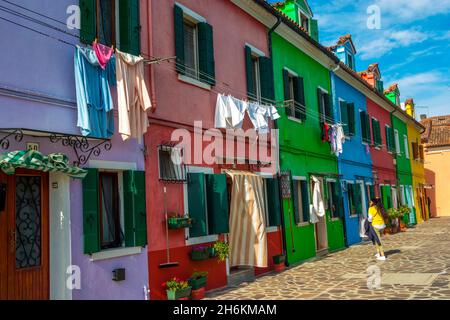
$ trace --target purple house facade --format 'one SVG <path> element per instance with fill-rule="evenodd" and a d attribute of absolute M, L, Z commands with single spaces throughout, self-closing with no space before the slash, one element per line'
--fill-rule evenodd
<path fill-rule="evenodd" d="M 141 199 L 140 208 L 144 208 L 143 220 L 145 229 L 145 180 L 141 179 L 145 164 L 145 147 L 135 139 L 124 141 L 116 129 L 112 138 L 87 138 L 82 136 L 77 124 L 77 107 L 74 68 L 74 55 L 77 45 L 87 47 L 80 42 L 80 32 L 92 31 L 101 42 L 122 49 L 126 30 L 125 21 L 119 21 L 121 10 L 133 10 L 130 5 L 125 7 L 118 1 L 85 1 L 18 0 L 10 4 L 5 3 L 0 13 L 0 38 L 4 46 L 0 53 L 0 151 L 3 163 L 8 155 L 14 155 L 16 151 L 31 150 L 24 153 L 28 156 L 43 155 L 48 162 L 53 159 L 55 154 L 67 156 L 68 161 L 61 166 L 71 168 L 75 166 L 86 169 L 88 175 L 83 179 L 74 178 L 62 170 L 48 170 L 46 166 L 35 170 L 25 165 L 17 165 L 13 174 L 0 170 L 0 299 L 146 299 L 148 295 L 148 267 L 146 240 L 138 237 L 136 208 L 128 205 Z M 111 90 L 114 103 L 115 128 L 118 128 L 117 95 L 114 86 Z M 68 26 L 67 22 L 76 24 L 81 14 L 81 30 Z M 137 17 L 139 21 L 139 1 L 126 1 L 138 6 Z M 97 10 L 102 10 L 102 14 L 90 15 Z M 145 11 L 141 7 L 141 14 L 145 17 Z"/>

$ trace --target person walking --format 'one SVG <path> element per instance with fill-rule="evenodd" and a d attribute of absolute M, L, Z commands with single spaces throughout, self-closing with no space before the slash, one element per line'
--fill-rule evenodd
<path fill-rule="evenodd" d="M 374 243 L 376 247 L 377 252 L 376 256 L 377 260 L 381 261 L 385 261 L 386 259 L 384 251 L 381 240 L 381 236 L 382 232 L 386 227 L 385 221 L 387 221 L 387 213 L 382 203 L 380 198 L 373 198 L 370 202 L 370 206 L 368 212 L 368 220 L 371 224 L 377 236 L 379 241 L 375 241 Z"/>

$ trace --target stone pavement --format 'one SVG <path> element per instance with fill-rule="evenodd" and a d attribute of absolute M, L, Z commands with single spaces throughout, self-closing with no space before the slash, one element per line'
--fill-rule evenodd
<path fill-rule="evenodd" d="M 325 300 L 330 299 L 334 300 L 351 299 L 359 300 L 388 299 L 450 299 L 450 218 L 435 218 L 406 231 L 393 235 L 387 235 L 383 237 L 383 243 L 387 256 L 387 260 L 383 262 L 377 261 L 374 256 L 376 251 L 372 244 L 366 242 L 320 258 L 316 258 L 300 265 L 294 266 L 279 274 L 274 273 L 261 277 L 250 283 L 244 283 L 237 287 L 221 289 L 208 293 L 207 299 L 243 300 L 241 299 L 258 300 L 320 299 Z M 377 279 L 381 279 L 381 285 L 376 289 L 377 284 Z M 381 273 L 381 277 L 377 277 L 377 269 Z"/>

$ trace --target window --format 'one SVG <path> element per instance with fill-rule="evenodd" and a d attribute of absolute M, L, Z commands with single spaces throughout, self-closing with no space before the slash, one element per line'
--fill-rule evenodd
<path fill-rule="evenodd" d="M 350 67 L 348 68 L 354 69 L 353 56 L 352 54 L 347 52 L 346 54 L 347 56 L 347 65 Z"/>
<path fill-rule="evenodd" d="M 395 129 L 394 131 L 395 141 L 395 150 L 397 155 L 400 155 L 401 153 L 400 145 L 399 136 L 398 130 Z"/>
<path fill-rule="evenodd" d="M 393 208 L 398 208 L 398 203 L 397 188 L 393 186 L 391 189 L 391 195 Z"/>
<path fill-rule="evenodd" d="M 375 147 L 380 147 L 382 144 L 381 132 L 380 128 L 380 124 L 378 120 L 374 118 L 372 118 L 372 135 Z"/>
<path fill-rule="evenodd" d="M 246 72 L 247 86 L 247 92 L 249 100 L 255 101 L 261 103 L 274 104 L 275 95 L 274 94 L 273 66 L 270 58 L 264 56 L 263 52 L 246 44 L 245 49 Z"/>
<path fill-rule="evenodd" d="M 118 177 L 117 173 L 104 172 L 100 172 L 99 186 L 100 222 L 100 233 L 101 249 L 113 248 L 122 246 L 123 234 L 120 221 L 118 187 Z"/>
<path fill-rule="evenodd" d="M 337 182 L 333 181 L 327 181 L 328 195 L 328 207 L 330 211 L 331 218 L 333 219 L 338 218 L 343 216 L 343 207 L 340 195 L 339 185 Z"/>
<path fill-rule="evenodd" d="M 347 193 L 350 212 L 350 215 L 355 215 L 362 214 L 362 201 L 361 186 L 360 182 L 355 184 L 351 182 L 348 182 L 347 187 Z"/>
<path fill-rule="evenodd" d="M 173 182 L 178 181 L 182 182 L 185 181 L 185 172 L 184 167 L 182 164 L 182 152 L 180 149 L 162 145 L 158 147 L 159 174 L 159 179 L 162 181 L 168 181 Z"/>
<path fill-rule="evenodd" d="M 303 27 L 308 33 L 309 31 L 309 18 L 304 14 L 300 11 L 299 14 L 300 19 L 300 23 L 301 27 Z"/>
<path fill-rule="evenodd" d="M 371 143 L 370 120 L 368 119 L 370 119 L 368 113 L 365 111 L 360 111 L 360 118 L 361 134 L 363 143 Z"/>
<path fill-rule="evenodd" d="M 333 118 L 333 114 L 331 96 L 324 89 L 320 88 L 317 89 L 318 101 L 318 105 L 319 119 L 321 124 L 326 123 L 331 123 L 334 121 Z"/>
<path fill-rule="evenodd" d="M 308 184 L 306 180 L 296 180 L 292 179 L 293 187 L 293 192 L 292 196 L 294 211 L 294 220 L 297 225 L 301 224 L 308 223 L 310 219 L 310 206 L 308 188 Z"/>
<path fill-rule="evenodd" d="M 276 178 L 264 178 L 264 212 L 266 227 L 275 227 L 281 225 L 281 203 L 279 193 L 279 180 Z"/>
<path fill-rule="evenodd" d="M 229 212 L 227 181 L 226 175 L 222 174 L 188 173 L 186 189 L 187 195 L 187 214 L 193 219 L 193 223 L 189 230 L 189 237 L 192 238 L 225 233 L 229 233 L 229 224 L 228 220 Z"/>
<path fill-rule="evenodd" d="M 287 103 L 286 110 L 286 115 L 289 117 L 304 121 L 307 117 L 306 112 L 303 78 L 297 76 L 292 73 L 286 69 L 283 69 L 284 87 L 285 103 Z"/>
<path fill-rule="evenodd" d="M 83 228 L 84 250 L 84 254 L 92 254 L 105 249 L 121 247 L 136 247 L 145 246 L 147 242 L 146 213 L 145 176 L 145 172 L 141 171 L 100 171 L 97 169 L 90 168 L 87 175 L 83 180 Z"/>
<path fill-rule="evenodd" d="M 400 204 L 403 206 L 407 205 L 405 190 L 405 186 L 401 185 L 400 188 Z"/>
<path fill-rule="evenodd" d="M 176 69 L 179 74 L 202 82 L 209 85 L 215 85 L 215 69 L 213 35 L 213 30 L 212 26 L 208 24 L 204 18 L 198 15 L 182 5 L 176 4 L 174 7 L 175 41 L 176 65 Z"/>
<path fill-rule="evenodd" d="M 386 141 L 387 151 L 391 153 L 393 153 L 395 150 L 394 142 L 393 131 L 391 127 L 387 125 L 385 127 Z"/>
<path fill-rule="evenodd" d="M 419 147 L 419 158 L 421 162 L 424 162 L 425 158 L 424 160 L 424 146 L 420 144 Z"/>
<path fill-rule="evenodd" d="M 376 197 L 375 192 L 375 188 L 373 184 L 367 184 L 366 186 L 367 198 L 370 200 L 375 198 Z"/>
<path fill-rule="evenodd" d="M 81 18 L 80 39 L 82 43 L 90 44 L 96 39 L 101 43 L 108 46 L 117 46 L 121 51 L 136 55 L 140 55 L 140 33 L 141 29 L 140 22 L 140 15 L 139 0 L 120 1 L 114 0 L 80 0 L 80 10 Z"/>
<path fill-rule="evenodd" d="M 340 103 L 340 109 L 341 121 L 344 126 L 343 128 L 346 136 L 353 136 L 355 133 L 355 119 L 354 104 L 352 103 L 348 103 L 344 100 L 340 100 L 339 105 Z"/>
<path fill-rule="evenodd" d="M 404 135 L 403 138 L 404 141 L 405 155 L 407 159 L 410 159 L 409 148 L 408 138 L 407 135 Z"/>
<path fill-rule="evenodd" d="M 382 81 L 378 79 L 376 81 L 375 87 L 376 85 L 376 90 L 377 88 L 378 92 L 383 93 L 384 91 L 384 85 L 383 81 Z"/>

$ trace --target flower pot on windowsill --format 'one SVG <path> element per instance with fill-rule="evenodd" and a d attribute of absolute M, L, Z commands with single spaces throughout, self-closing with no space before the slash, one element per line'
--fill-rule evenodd
<path fill-rule="evenodd" d="M 202 277 L 195 279 L 192 278 L 188 279 L 188 282 L 190 286 L 191 286 L 193 290 L 198 290 L 198 289 L 206 287 L 207 281 L 207 277 L 205 276 L 206 277 Z"/>
<path fill-rule="evenodd" d="M 190 297 L 192 289 L 190 288 L 192 287 L 188 287 L 188 288 L 180 290 L 172 291 L 174 290 L 167 290 L 167 296 L 168 300 L 179 300 L 183 299 L 185 300 Z"/>
<path fill-rule="evenodd" d="M 190 256 L 191 260 L 196 261 L 202 261 L 210 259 L 210 250 L 207 248 L 206 248 L 202 250 L 193 250 L 190 252 Z"/>
<path fill-rule="evenodd" d="M 181 229 L 190 227 L 192 224 L 192 219 L 187 217 L 169 217 L 167 221 L 169 229 Z"/>

